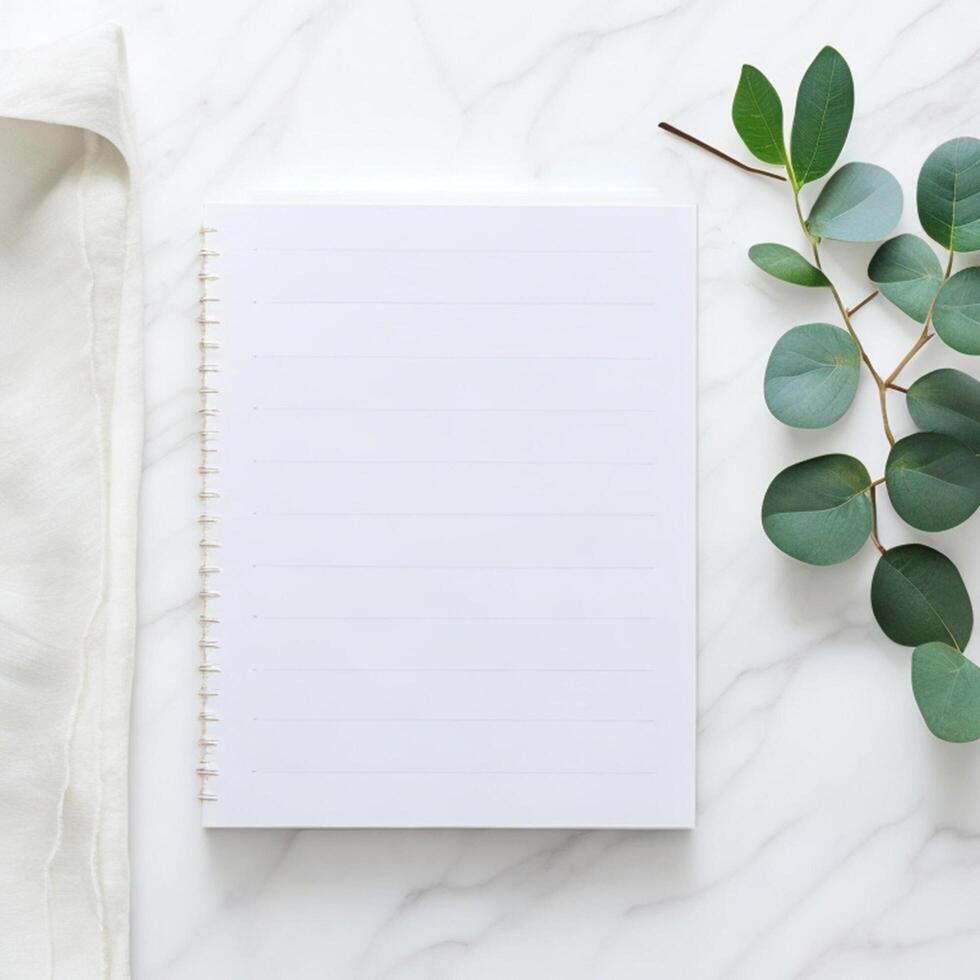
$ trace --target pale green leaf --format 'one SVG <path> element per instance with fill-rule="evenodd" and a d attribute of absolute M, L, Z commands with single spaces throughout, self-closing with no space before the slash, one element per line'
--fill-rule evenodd
<path fill-rule="evenodd" d="M 773 348 L 765 373 L 765 400 L 772 414 L 785 424 L 801 428 L 821 428 L 836 422 L 849 408 L 857 390 L 860 372 L 860 353 L 848 332 L 831 324 L 813 323 L 794 327 L 782 336 Z"/>
<path fill-rule="evenodd" d="M 964 354 L 980 355 L 980 268 L 966 268 L 952 276 L 942 287 L 936 300 L 933 315 L 933 322 L 936 332 L 947 345 Z"/>
<path fill-rule="evenodd" d="M 913 652 L 911 674 L 914 697 L 921 713 L 930 731 L 939 738 L 949 742 L 963 743 L 980 739 L 980 669 L 959 651 L 942 642 L 931 642 L 918 646 Z"/>
<path fill-rule="evenodd" d="M 790 466 L 775 477 L 767 490 L 762 507 L 762 522 L 766 534 L 776 546 L 790 556 L 814 565 L 828 565 L 844 561 L 856 554 L 868 538 L 872 527 L 871 503 L 867 492 L 871 482 L 866 468 L 855 458 L 845 455 L 825 455 Z"/>
<path fill-rule="evenodd" d="M 980 140 L 972 137 L 962 137 L 945 142 L 929 155 L 920 172 L 917 188 L 917 202 L 920 221 L 927 234 L 946 249 L 957 251 L 972 251 L 980 249 Z"/>
<path fill-rule="evenodd" d="M 924 323 L 940 288 L 943 272 L 940 261 L 927 243 L 916 235 L 902 234 L 883 243 L 874 254 L 868 268 L 868 275 L 883 295 L 897 307 L 919 323 Z"/>
<path fill-rule="evenodd" d="M 890 233 L 901 216 L 903 198 L 901 189 L 896 179 L 885 169 L 869 163 L 854 162 L 842 166 L 824 186 L 811 211 L 806 224 L 811 233 L 820 237 L 852 242 L 867 242 L 880 240 Z"/>
<path fill-rule="evenodd" d="M 976 453 L 980 453 L 980 382 L 963 372 L 950 368 L 943 368 L 930 372 L 911 384 L 906 396 L 906 405 L 915 424 L 923 431 L 942 433 L 958 440 Z"/>

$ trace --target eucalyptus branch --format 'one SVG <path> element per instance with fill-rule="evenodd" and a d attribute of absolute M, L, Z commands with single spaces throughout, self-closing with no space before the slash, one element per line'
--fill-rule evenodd
<path fill-rule="evenodd" d="M 772 241 L 751 246 L 748 257 L 764 272 L 792 286 L 830 290 L 844 326 L 810 322 L 789 328 L 774 346 L 765 371 L 765 401 L 773 417 L 790 426 L 813 430 L 835 424 L 852 405 L 864 365 L 877 385 L 883 430 L 890 446 L 882 477 L 873 480 L 862 461 L 841 453 L 824 454 L 786 467 L 772 479 L 762 504 L 762 525 L 769 539 L 787 555 L 819 567 L 853 558 L 870 539 L 879 556 L 871 584 L 872 613 L 885 634 L 897 643 L 913 648 L 911 674 L 915 701 L 929 729 L 940 738 L 956 742 L 980 740 L 980 667 L 964 655 L 974 622 L 968 593 L 956 566 L 939 551 L 918 543 L 885 548 L 879 537 L 878 488 L 886 485 L 893 510 L 909 525 L 925 532 L 957 527 L 980 508 L 980 381 L 952 367 L 929 372 L 907 387 L 896 379 L 934 335 L 963 354 L 980 355 L 980 267 L 953 272 L 954 252 L 980 252 L 980 140 L 967 137 L 947 141 L 928 156 L 921 170 L 917 191 L 918 213 L 925 233 L 948 252 L 944 269 L 929 242 L 911 233 L 889 237 L 901 216 L 903 194 L 894 176 L 875 164 L 851 162 L 832 173 L 853 119 L 853 79 L 845 59 L 828 46 L 816 56 L 800 83 L 789 148 L 784 136 L 783 107 L 778 93 L 760 70 L 744 65 L 732 105 L 732 122 L 747 147 L 761 162 L 783 168 L 792 192 L 797 219 L 813 257 Z M 852 318 L 878 291 L 849 309 L 822 266 L 821 245 L 824 240 L 879 243 L 868 267 L 868 276 L 890 303 L 922 327 L 914 343 L 889 374 L 878 372 L 855 330 Z M 896 441 L 888 416 L 888 391 L 901 392 L 918 431 Z M 805 218 L 799 198 L 802 187 L 827 177 Z"/>

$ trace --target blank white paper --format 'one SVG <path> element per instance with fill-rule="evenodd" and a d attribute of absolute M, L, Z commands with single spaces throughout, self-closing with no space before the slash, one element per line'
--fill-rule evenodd
<path fill-rule="evenodd" d="M 208 783 L 217 800 L 203 804 L 203 822 L 212 827 L 684 827 L 693 825 L 695 776 L 696 230 L 694 209 L 629 205 L 461 206 L 333 206 L 217 205 L 206 211 L 214 245 L 220 362 L 221 572 L 217 578 L 221 673 L 212 684 L 217 776 Z"/>

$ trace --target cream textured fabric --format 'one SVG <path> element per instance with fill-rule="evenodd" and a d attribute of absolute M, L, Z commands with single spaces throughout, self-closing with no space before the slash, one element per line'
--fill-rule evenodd
<path fill-rule="evenodd" d="M 42 48 L 0 54 L 0 977 L 18 979 L 128 977 L 127 749 L 135 622 L 136 519 L 142 437 L 141 288 L 122 44 L 118 29 L 111 26 Z"/>

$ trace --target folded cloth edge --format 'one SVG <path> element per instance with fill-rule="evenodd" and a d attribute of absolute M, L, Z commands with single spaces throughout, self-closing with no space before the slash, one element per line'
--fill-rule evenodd
<path fill-rule="evenodd" d="M 96 774 L 87 774 L 99 783 L 99 820 L 93 832 L 92 853 L 98 863 L 95 918 L 100 926 L 98 963 L 85 964 L 69 953 L 63 960 L 54 938 L 50 901 L 48 913 L 48 975 L 129 977 L 129 901 L 127 776 L 130 699 L 135 640 L 137 519 L 143 431 L 141 255 L 132 134 L 129 121 L 125 50 L 121 28 L 110 24 L 41 47 L 0 52 L 0 117 L 72 127 L 95 134 L 119 151 L 128 180 L 120 198 L 125 213 L 118 216 L 124 237 L 108 247 L 120 250 L 109 274 L 122 278 L 106 290 L 113 298 L 112 308 L 99 308 L 96 330 L 113 333 L 114 359 L 107 367 L 103 427 L 104 520 L 103 593 L 98 679 L 99 737 Z M 67 762 L 61 803 L 72 790 Z M 63 829 L 59 826 L 48 863 L 56 857 Z M 71 738 L 72 719 L 65 719 L 67 739 Z M 61 935 L 71 935 L 71 927 L 58 926 Z M 100 269 L 91 270 L 97 281 Z"/>

